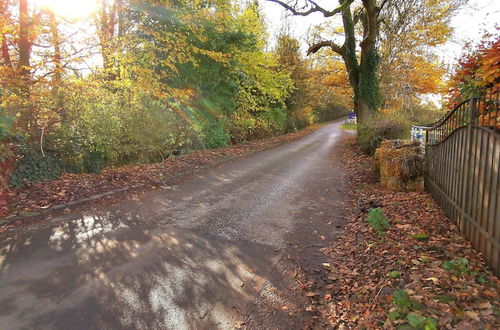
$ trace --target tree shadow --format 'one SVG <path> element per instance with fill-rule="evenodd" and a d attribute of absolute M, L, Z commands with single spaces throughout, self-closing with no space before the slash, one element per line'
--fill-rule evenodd
<path fill-rule="evenodd" d="M 230 327 L 242 317 L 241 312 L 260 290 L 265 278 L 279 257 L 272 247 L 246 241 L 232 241 L 168 226 L 161 227 L 120 221 L 137 215 L 123 213 L 118 215 L 105 212 L 77 216 L 61 224 L 22 234 L 0 243 L 0 324 L 2 328 L 117 328 L 175 328 Z"/>

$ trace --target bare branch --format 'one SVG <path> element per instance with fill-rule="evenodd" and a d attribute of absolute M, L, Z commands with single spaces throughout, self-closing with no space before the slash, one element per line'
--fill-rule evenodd
<path fill-rule="evenodd" d="M 302 11 L 295 6 L 297 5 L 291 5 L 286 2 L 278 0 L 266 0 L 280 5 L 289 11 L 294 15 L 299 16 L 306 16 L 313 13 L 318 12 L 324 15 L 324 17 L 330 17 L 335 15 L 343 11 L 347 8 L 352 4 L 354 0 L 346 0 L 342 2 L 340 6 L 330 11 L 323 8 L 318 5 L 315 1 L 311 0 L 307 0 L 306 2 L 310 7 L 309 9 Z"/>
<path fill-rule="evenodd" d="M 332 50 L 340 55 L 343 55 L 344 51 L 343 47 L 341 47 L 330 40 L 326 40 L 328 41 L 323 41 L 315 44 L 311 46 L 310 47 L 307 51 L 307 55 L 313 54 L 319 51 L 321 48 L 326 47 L 330 47 Z"/>
<path fill-rule="evenodd" d="M 387 4 L 388 0 L 383 0 L 383 1 L 379 7 L 378 8 L 378 12 L 377 17 L 379 16 L 383 9 L 386 4 Z"/>

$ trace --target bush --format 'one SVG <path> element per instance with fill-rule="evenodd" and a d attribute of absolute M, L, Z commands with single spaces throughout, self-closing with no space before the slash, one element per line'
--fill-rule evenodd
<path fill-rule="evenodd" d="M 452 274 L 459 276 L 462 275 L 466 274 L 469 270 L 468 261 L 468 259 L 464 258 L 458 258 L 456 259 L 450 260 L 443 263 L 443 268 Z"/>
<path fill-rule="evenodd" d="M 14 116 L 9 116 L 5 114 L 2 108 L 0 108 L 0 162 L 6 158 L 12 156 L 10 150 L 9 141 L 13 138 L 13 134 L 12 130 L 14 121 Z M 0 95 L 1 97 L 1 92 Z"/>
<path fill-rule="evenodd" d="M 383 140 L 399 139 L 402 138 L 407 130 L 407 125 L 404 120 L 393 117 L 379 115 L 374 117 L 368 122 L 358 125 L 358 143 L 363 151 L 364 152 L 369 155 L 373 155 Z"/>
<path fill-rule="evenodd" d="M 233 142 L 239 142 L 263 138 L 278 135 L 284 133 L 286 122 L 286 114 L 279 108 L 274 108 L 268 112 L 260 112 L 255 113 L 243 111 L 240 109 L 234 112 L 230 118 L 232 124 L 230 128 L 230 135 Z"/>
<path fill-rule="evenodd" d="M 269 136 L 278 135 L 284 133 L 286 124 L 286 115 L 282 108 L 275 107 L 270 110 L 272 111 L 267 112 L 264 118 Z"/>
<path fill-rule="evenodd" d="M 388 221 L 383 212 L 380 208 L 374 208 L 376 209 L 371 209 L 368 214 L 367 221 L 374 230 L 380 235 L 386 234 L 385 233 L 385 232 L 390 226 Z"/>
<path fill-rule="evenodd" d="M 204 135 L 204 142 L 206 148 L 215 148 L 224 147 L 229 144 L 230 136 L 226 131 L 223 126 L 219 123 L 215 122 L 208 126 L 204 130 L 205 134 Z"/>
<path fill-rule="evenodd" d="M 39 182 L 58 178 L 61 173 L 60 163 L 57 158 L 50 154 L 45 153 L 45 156 L 38 152 L 29 150 L 21 150 L 21 155 L 17 160 L 10 178 L 10 185 L 13 187 L 23 187 L 30 183 Z"/>
<path fill-rule="evenodd" d="M 171 155 L 177 155 L 203 147 L 203 135 L 201 126 L 194 110 L 188 106 L 146 94 L 124 82 L 109 83 L 103 86 L 99 83 L 76 82 L 65 94 L 66 119 L 54 140 L 55 149 L 60 151 L 66 170 L 76 172 L 98 172 L 107 165 L 114 166 L 135 163 L 149 163 L 163 160 Z M 215 131 L 207 130 L 210 147 L 224 144 L 227 138 L 221 130 Z"/>
<path fill-rule="evenodd" d="M 287 131 L 293 131 L 304 128 L 311 125 L 318 120 L 317 116 L 313 108 L 308 106 L 296 111 L 292 113 L 288 120 L 287 125 Z"/>

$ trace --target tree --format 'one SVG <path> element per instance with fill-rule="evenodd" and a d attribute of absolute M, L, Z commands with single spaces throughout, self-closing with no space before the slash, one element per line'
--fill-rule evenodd
<path fill-rule="evenodd" d="M 325 17 L 332 17 L 341 14 L 344 34 L 344 41 L 341 45 L 332 40 L 323 40 L 314 44 L 308 49 L 307 54 L 313 54 L 324 48 L 328 48 L 342 57 L 348 75 L 349 83 L 353 91 L 354 109 L 360 121 L 368 120 L 378 109 L 381 103 L 380 90 L 377 77 L 377 67 L 378 57 L 376 47 L 376 43 L 379 32 L 379 14 L 387 1 L 383 1 L 378 5 L 376 0 L 362 0 L 362 7 L 353 14 L 352 7 L 354 0 L 339 0 L 339 6 L 330 11 L 318 5 L 315 1 L 307 0 L 301 5 L 296 1 L 267 0 L 278 4 L 295 15 L 304 16 L 314 13 L 320 13 Z M 356 26 L 359 22 L 361 26 L 361 40 L 358 45 L 361 49 L 359 59 L 357 53 L 357 39 Z"/>
<path fill-rule="evenodd" d="M 290 94 L 285 101 L 288 117 L 287 129 L 292 130 L 311 124 L 307 117 L 311 119 L 314 103 L 312 90 L 310 80 L 312 72 L 301 56 L 300 45 L 298 41 L 289 35 L 284 34 L 279 36 L 275 52 L 279 66 L 280 71 L 289 73 L 294 86 Z"/>
<path fill-rule="evenodd" d="M 451 18 L 465 2 L 464 0 L 442 0 L 438 1 L 420 0 L 390 0 L 381 13 L 381 23 L 379 41 L 380 66 L 379 64 L 381 90 L 383 95 L 383 110 L 405 112 L 409 110 L 411 120 L 414 121 L 417 114 L 414 110 L 421 102 L 422 95 L 429 94 L 439 94 L 443 92 L 443 83 L 445 75 L 444 67 L 433 53 L 433 48 L 444 43 L 450 38 L 452 30 L 450 23 Z"/>
<path fill-rule="evenodd" d="M 21 79 L 25 81 L 22 83 L 27 83 L 29 79 L 30 71 L 30 62 L 31 48 L 30 35 L 31 25 L 28 12 L 28 0 L 19 0 L 19 39 L 18 43 L 19 49 L 19 63 L 18 63 Z"/>
<path fill-rule="evenodd" d="M 96 19 L 97 30 L 103 63 L 103 69 L 107 78 L 111 80 L 116 79 L 118 72 L 113 62 L 115 57 L 119 41 L 123 34 L 125 28 L 124 13 L 124 7 L 123 0 L 101 0 L 98 17 Z"/>
<path fill-rule="evenodd" d="M 319 13 L 326 17 L 342 16 L 342 26 L 340 30 L 344 38 L 342 45 L 335 40 L 319 40 L 312 44 L 307 53 L 312 54 L 323 48 L 329 48 L 335 56 L 341 56 L 346 70 L 354 101 L 354 108 L 361 122 L 367 119 L 383 105 L 381 94 L 387 95 L 384 90 L 382 94 L 379 79 L 389 93 L 395 89 L 386 87 L 393 83 L 399 83 L 407 79 L 400 79 L 403 72 L 409 78 L 410 72 L 409 67 L 416 63 L 426 70 L 436 69 L 438 76 L 442 71 L 436 64 L 434 59 L 427 56 L 424 50 L 446 41 L 451 34 L 450 19 L 467 0 L 361 0 L 361 7 L 356 7 L 356 2 L 351 0 L 339 0 L 339 7 L 329 10 L 312 0 L 295 1 L 266 0 L 279 4 L 294 15 L 305 16 L 314 13 Z M 407 93 L 408 85 L 398 87 L 400 91 Z M 416 94 L 413 90 L 419 90 L 412 85 L 412 96 Z M 383 75 L 377 73 L 380 64 Z M 393 98 L 394 94 L 388 94 L 389 98 Z"/>
<path fill-rule="evenodd" d="M 449 88 L 447 102 L 447 106 L 451 109 L 463 101 L 473 97 L 482 97 L 487 89 L 491 89 L 493 92 L 500 93 L 500 34 L 493 35 L 486 33 L 477 44 L 469 43 L 466 46 L 463 53 L 458 60 L 455 70 L 448 83 Z"/>

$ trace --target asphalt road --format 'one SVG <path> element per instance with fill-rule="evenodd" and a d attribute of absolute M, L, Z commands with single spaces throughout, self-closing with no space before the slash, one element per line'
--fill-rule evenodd
<path fill-rule="evenodd" d="M 231 328 L 241 320 L 250 328 L 274 327 L 279 328 L 300 327 L 308 313 L 288 313 L 283 310 L 298 310 L 305 301 L 292 290 L 293 278 L 290 274 L 294 267 L 312 269 L 325 258 L 317 250 L 338 235 L 342 222 L 344 184 L 338 145 L 351 134 L 341 130 L 338 123 L 326 125 L 304 138 L 199 173 L 163 187 L 128 194 L 112 203 L 95 204 L 71 213 L 54 217 L 3 239 L 0 245 L 0 329 L 7 329 L 146 329 Z"/>

